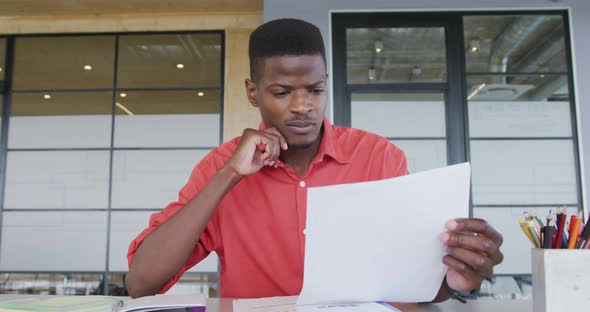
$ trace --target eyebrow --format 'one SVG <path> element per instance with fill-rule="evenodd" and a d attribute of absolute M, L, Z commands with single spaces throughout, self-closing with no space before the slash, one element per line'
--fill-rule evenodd
<path fill-rule="evenodd" d="M 274 87 L 277 86 L 286 89 L 292 89 L 292 86 L 282 84 L 278 83 L 275 83 L 270 85 L 266 88 Z M 325 83 L 325 80 L 321 80 L 319 81 L 318 81 L 309 85 L 305 86 L 307 88 L 315 87 L 320 84 Z"/>

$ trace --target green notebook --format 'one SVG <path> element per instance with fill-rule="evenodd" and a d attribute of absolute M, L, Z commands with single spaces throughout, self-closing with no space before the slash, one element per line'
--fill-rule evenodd
<path fill-rule="evenodd" d="M 201 312 L 205 312 L 205 297 L 201 295 L 163 295 L 151 296 L 134 299 L 127 297 L 87 296 L 55 296 L 7 295 L 2 295 L 0 298 L 0 312 L 21 312 L 25 311 L 36 312 L 134 312 L 163 311 L 175 309 L 189 309 L 189 311 Z"/>

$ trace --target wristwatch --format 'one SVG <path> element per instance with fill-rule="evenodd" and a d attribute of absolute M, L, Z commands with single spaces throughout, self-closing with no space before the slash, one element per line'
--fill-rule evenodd
<path fill-rule="evenodd" d="M 446 275 L 443 281 L 443 286 L 451 298 L 452 298 L 459 301 L 464 304 L 467 303 L 467 299 L 472 298 L 477 295 L 478 291 L 479 293 L 479 288 L 477 288 L 469 292 L 461 292 L 453 289 L 448 285 Z"/>

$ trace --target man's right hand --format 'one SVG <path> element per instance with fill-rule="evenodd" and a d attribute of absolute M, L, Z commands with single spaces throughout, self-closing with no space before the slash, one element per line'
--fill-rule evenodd
<path fill-rule="evenodd" d="M 269 128 L 264 130 L 245 129 L 238 145 L 232 156 L 226 165 L 242 177 L 258 172 L 263 166 L 273 166 L 280 155 L 280 150 L 287 150 L 288 146 L 285 137 L 275 128 Z"/>

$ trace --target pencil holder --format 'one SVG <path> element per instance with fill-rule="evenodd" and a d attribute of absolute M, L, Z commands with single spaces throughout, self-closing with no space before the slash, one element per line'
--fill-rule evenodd
<path fill-rule="evenodd" d="M 533 308 L 534 312 L 581 311 L 587 311 L 590 306 L 590 249 L 532 249 Z"/>

